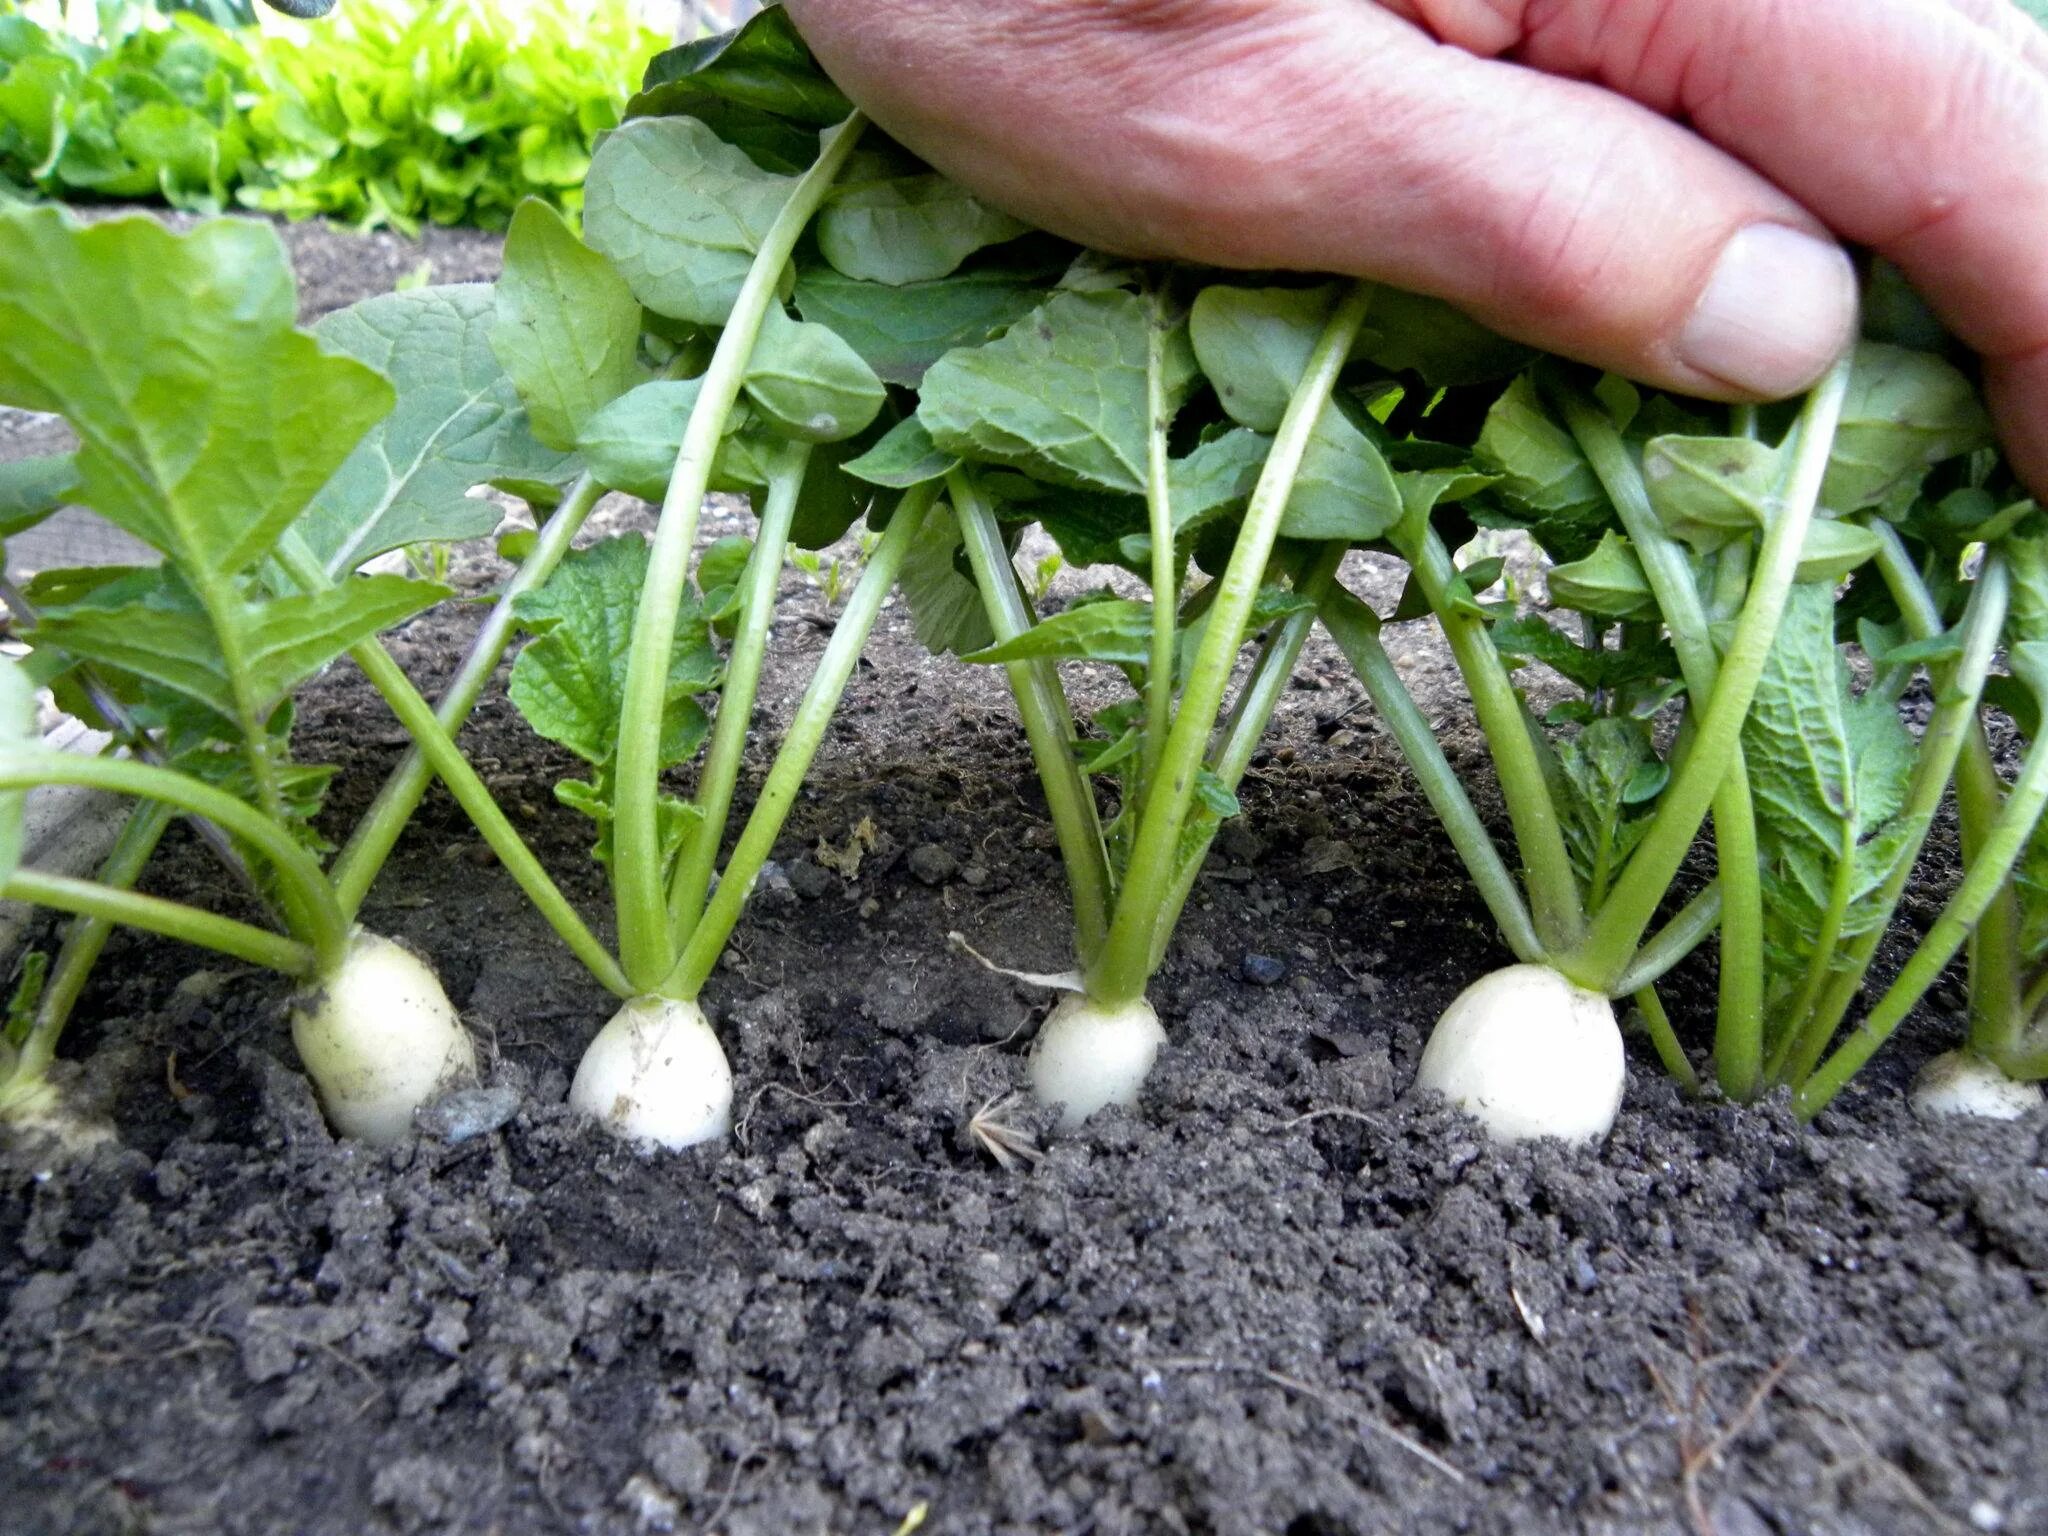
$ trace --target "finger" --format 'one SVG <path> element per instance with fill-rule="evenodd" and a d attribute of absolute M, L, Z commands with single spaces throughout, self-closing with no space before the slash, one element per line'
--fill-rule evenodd
<path fill-rule="evenodd" d="M 1341 0 L 945 0 L 909 8 L 792 0 L 791 13 L 834 76 L 890 130 L 945 171 L 1042 226 L 1109 249 L 1237 266 L 1350 272 L 1447 298 L 1504 332 L 1658 384 L 1716 396 L 1781 395 L 1812 382 L 1853 328 L 1853 281 L 1845 258 L 1813 216 L 1754 172 L 1649 109 L 1596 86 L 1444 47 L 1382 8 Z"/>
<path fill-rule="evenodd" d="M 2012 49 L 2034 68 L 2048 74 L 2048 29 L 2018 8 L 2011 0 L 1945 0 L 1951 7 L 1988 32 L 2002 44 Z"/>
<path fill-rule="evenodd" d="M 1525 2 L 1498 6 L 1481 42 L 1494 46 L 1504 18 L 1522 26 L 1513 54 L 1537 67 L 1593 81 L 1685 119 L 1706 137 L 1753 165 L 1848 239 L 1871 245 L 1899 264 L 1951 329 L 1985 356 L 2016 460 L 2035 486 L 2048 486 L 2048 451 L 2040 445 L 2048 393 L 2037 358 L 2048 344 L 2048 76 L 2038 66 L 2039 44 L 2016 30 L 2014 8 L 1984 0 L 1868 0 L 1854 5 L 1787 5 L 1768 0 L 1647 0 L 1623 8 L 1595 0 L 1564 0 L 1539 8 Z M 1456 3 L 1442 8 L 1446 38 L 1471 25 Z"/>

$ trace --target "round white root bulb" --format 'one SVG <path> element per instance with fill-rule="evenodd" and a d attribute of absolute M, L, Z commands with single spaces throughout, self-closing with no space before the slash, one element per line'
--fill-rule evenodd
<path fill-rule="evenodd" d="M 1070 992 L 1055 1006 L 1040 1027 L 1029 1061 L 1028 1074 L 1032 1089 L 1039 1102 L 1063 1106 L 1059 1128 L 1070 1131 L 1107 1104 L 1132 1105 L 1166 1038 L 1153 1007 L 1143 998 L 1120 1006 L 1103 1006 Z"/>
<path fill-rule="evenodd" d="M 380 1145 L 395 1143 L 410 1132 L 414 1111 L 432 1100 L 448 1082 L 476 1074 L 475 1048 L 431 967 L 391 939 L 358 929 L 340 969 L 297 999 L 291 1013 L 292 1038 L 331 1125 L 340 1134 Z"/>
<path fill-rule="evenodd" d="M 585 1051 L 570 1090 L 568 1103 L 622 1137 L 676 1150 L 726 1135 L 731 1119 L 732 1075 L 725 1053 L 697 1003 L 643 996 L 623 1004 Z"/>
<path fill-rule="evenodd" d="M 1493 972 L 1466 988 L 1442 1014 L 1425 1048 L 1415 1081 L 1418 1088 L 1434 1089 L 1480 1121 L 1494 1141 L 1509 1142 L 1547 1136 L 1581 1144 L 1597 1141 L 1611 1129 L 1621 1102 L 1625 1080 L 1624 1044 L 1609 1000 L 1543 965 L 1519 964 Z"/>
<path fill-rule="evenodd" d="M 2044 1101 L 2039 1086 L 2008 1077 L 1994 1064 L 1972 1051 L 1956 1050 L 1933 1058 L 1919 1073 L 1910 1094 L 1911 1107 L 1923 1118 L 1967 1116 L 1999 1120 L 2016 1120 L 2041 1107 Z"/>

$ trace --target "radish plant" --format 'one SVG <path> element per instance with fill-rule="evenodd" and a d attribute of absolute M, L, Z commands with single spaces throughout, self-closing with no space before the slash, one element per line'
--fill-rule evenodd
<path fill-rule="evenodd" d="M 1589 1028 L 1590 1000 L 1632 997 L 1666 1067 L 1688 1084 L 1695 1078 L 1654 982 L 1719 926 L 1720 969 L 1712 1065 L 1723 1093 L 1740 1100 L 1789 1084 L 1806 1114 L 1827 1100 L 1945 963 L 1939 932 L 1858 1037 L 1820 1067 L 1884 934 L 1969 733 L 2004 628 L 2011 578 L 1997 544 L 1975 581 L 1953 575 L 1960 550 L 2021 519 L 1973 494 L 1980 529 L 1945 502 L 1946 609 L 1924 602 L 1914 643 L 1867 628 L 1862 647 L 1881 667 L 1881 686 L 1856 689 L 1835 591 L 1913 575 L 1894 524 L 1928 521 L 1928 486 L 1945 490 L 1991 439 L 1970 384 L 1938 357 L 1868 342 L 1824 380 L 1780 436 L 1763 430 L 1757 410 L 1737 407 L 1723 422 L 1609 379 L 1583 382 L 1551 362 L 1519 375 L 1486 412 L 1470 457 L 1469 516 L 1527 530 L 1548 554 L 1552 619 L 1478 601 L 1498 570 L 1456 570 L 1441 495 L 1426 485 L 1387 541 L 1413 569 L 1403 618 L 1426 606 L 1446 634 L 1489 742 L 1523 870 L 1519 883 L 1502 861 L 1379 646 L 1379 617 L 1340 591 L 1321 610 L 1422 780 L 1521 965 L 1477 985 L 1444 1016 L 1420 1075 L 1504 1134 L 1599 1135 L 1619 1104 L 1623 1065 L 1612 1026 Z M 1717 877 L 1645 943 L 1651 922 L 1709 809 Z M 1536 722 L 1509 668 L 1537 661 L 1577 691 Z M 1916 666 L 1927 666 L 1938 703 L 1917 744 L 1896 706 Z M 1396 457 L 1428 451 L 1413 435 L 1388 446 Z M 2014 818 L 2038 813 L 2019 795 Z"/>
<path fill-rule="evenodd" d="M 24 795 L 37 784 L 78 784 L 143 801 L 97 882 L 8 865 L 5 894 L 82 916 L 43 997 L 10 1025 L 5 1098 L 28 1111 L 49 1104 L 44 1076 L 65 1019 L 110 923 L 124 923 L 210 947 L 298 980 L 293 1032 L 337 1129 L 379 1140 L 401 1135 L 414 1108 L 450 1076 L 474 1069 L 473 1048 L 429 970 L 393 943 L 354 926 L 355 901 L 320 864 L 312 820 L 331 770 L 294 761 L 288 743 L 294 689 L 343 652 L 382 654 L 374 635 L 438 602 L 447 589 L 398 577 L 352 574 L 371 555 L 450 532 L 476 508 L 403 473 L 391 448 L 409 432 L 431 437 L 448 425 L 434 391 L 401 393 L 372 369 L 295 329 L 291 277 L 275 235 L 259 226 L 219 222 L 181 238 L 142 218 L 78 229 L 56 209 L 0 214 L 0 394 L 8 403 L 62 414 L 80 437 L 73 495 L 162 554 L 161 566 L 49 573 L 17 600 L 33 612 L 31 659 L 9 666 L 0 783 L 17 826 Z M 131 889 L 166 821 L 160 806 L 201 818 L 230 851 L 282 932 Z M 127 755 L 79 756 L 44 748 L 34 731 L 33 685 L 46 680 L 76 689 L 87 678 L 146 728 Z M 471 472 L 531 471 L 548 458 L 502 404 L 470 422 Z M 383 312 L 394 346 L 427 330 L 445 353 L 479 296 L 449 289 Z M 378 478 L 376 498 L 347 494 L 361 476 Z"/>

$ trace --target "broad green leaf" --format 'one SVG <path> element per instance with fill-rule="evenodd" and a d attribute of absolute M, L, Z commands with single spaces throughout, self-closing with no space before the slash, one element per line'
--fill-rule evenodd
<path fill-rule="evenodd" d="M 938 448 L 967 458 L 1007 465 L 1058 485 L 1142 494 L 1148 450 L 1147 363 L 1148 305 L 1134 294 L 1060 292 L 994 343 L 948 353 L 925 374 L 918 413 Z M 1168 350 L 1168 406 L 1177 406 L 1192 382 L 1193 359 L 1178 331 Z"/>
<path fill-rule="evenodd" d="M 795 293 L 796 308 L 805 320 L 825 324 L 841 336 L 886 383 L 916 387 L 933 364 L 955 348 L 982 346 L 1033 310 L 1044 300 L 1044 284 L 1031 275 L 1005 270 L 962 273 L 935 281 L 896 286 L 848 278 L 825 267 L 799 273 Z"/>
<path fill-rule="evenodd" d="M 1532 349 L 1497 335 L 1442 300 L 1383 286 L 1375 291 L 1352 356 L 1366 359 L 1389 371 L 1419 373 L 1428 385 L 1439 387 L 1466 385 L 1508 376 L 1536 356 Z"/>
<path fill-rule="evenodd" d="M 1939 462 L 1994 443 L 1990 420 L 1968 378 L 1940 356 L 1867 341 L 1857 347 L 1842 418 L 1821 495 L 1822 504 L 1839 516 L 1874 508 L 1890 518 L 1904 514 L 1929 470 Z"/>
<path fill-rule="evenodd" d="M 958 521 L 950 506 L 942 502 L 932 510 L 919 530 L 899 576 L 899 587 L 909 606 L 916 638 L 933 655 L 979 651 L 995 642 L 980 591 L 967 569 Z"/>
<path fill-rule="evenodd" d="M 1865 932 L 1884 916 L 1873 897 L 1920 829 L 1899 817 L 1913 770 L 1914 746 L 1890 699 L 1881 693 L 1855 694 L 1847 665 L 1834 644 L 1834 596 L 1830 582 L 1795 585 L 1744 730 L 1743 745 L 1758 816 L 1766 915 L 1766 958 L 1773 995 L 1782 995 L 1806 971 L 1812 942 L 1840 888 L 1849 893 L 1840 928 L 1846 938 Z"/>
<path fill-rule="evenodd" d="M 202 705 L 233 729 L 245 698 L 258 716 L 267 716 L 299 686 L 354 644 L 420 612 L 450 594 L 448 588 L 389 575 L 351 579 L 319 593 L 242 601 L 227 609 L 242 664 L 239 679 L 225 658 L 215 619 L 174 573 L 150 571 L 98 589 L 85 602 L 43 614 L 35 631 L 36 643 L 149 680 Z"/>
<path fill-rule="evenodd" d="M 851 184 L 840 189 L 819 213 L 815 229 L 820 252 L 835 270 L 850 278 L 898 286 L 948 277 L 974 252 L 1028 233 L 1030 226 L 983 203 L 958 184 L 935 173 Z"/>
<path fill-rule="evenodd" d="M 584 232 L 589 245 L 610 259 L 643 305 L 661 315 L 702 325 L 723 326 L 756 253 L 793 187 L 793 178 L 768 173 L 695 118 L 639 118 L 610 135 L 596 152 L 585 191 Z"/>
<path fill-rule="evenodd" d="M 845 472 L 871 484 L 896 489 L 907 489 L 945 476 L 960 463 L 958 457 L 939 451 L 920 419 L 914 416 L 895 424 L 872 449 L 845 464 Z"/>
<path fill-rule="evenodd" d="M 515 616 L 537 636 L 518 656 L 509 685 L 509 696 L 533 730 L 601 769 L 615 757 L 632 630 L 650 555 L 645 538 L 629 533 L 571 553 L 544 586 L 515 600 Z M 663 768 L 687 760 L 708 730 L 707 716 L 692 697 L 714 688 L 721 674 L 721 661 L 708 642 L 708 627 L 695 596 L 687 596 L 679 612 L 664 704 L 659 760 Z"/>
<path fill-rule="evenodd" d="M 1078 604 L 1040 621 L 1012 640 L 962 656 L 962 660 L 978 664 L 997 664 L 1035 659 L 1100 661 L 1129 666 L 1144 666 L 1149 659 L 1152 621 L 1150 604 L 1121 599 L 1109 599 Z"/>
<path fill-rule="evenodd" d="M 1189 335 L 1196 359 L 1228 416 L 1242 425 L 1269 435 L 1277 430 L 1293 392 L 1303 375 L 1336 299 L 1336 288 L 1326 285 L 1313 288 L 1244 288 L 1218 284 L 1207 287 L 1196 297 L 1189 316 Z"/>
<path fill-rule="evenodd" d="M 1569 433 L 1549 416 L 1527 374 L 1518 376 L 1490 409 L 1473 454 L 1478 467 L 1499 477 L 1493 495 L 1509 513 L 1508 525 L 1525 527 L 1553 559 L 1567 561 L 1589 555 L 1614 520 L 1600 483 Z M 1502 520 L 1480 515 L 1480 521 L 1492 525 Z"/>
<path fill-rule="evenodd" d="M 778 303 L 770 305 L 748 362 L 744 392 L 761 413 L 786 436 L 812 442 L 837 442 L 862 432 L 876 417 L 887 397 L 883 383 L 842 338 L 824 325 L 790 319 Z"/>
<path fill-rule="evenodd" d="M 2027 643 L 2048 640 L 2048 524 L 2037 517 L 2000 540 L 1999 549 L 2006 559 L 2012 578 L 2012 594 L 2007 633 L 2013 640 Z"/>
<path fill-rule="evenodd" d="M 661 502 L 671 478 L 687 421 L 701 391 L 701 380 L 654 380 L 640 385 L 594 413 L 580 432 L 578 447 L 592 475 L 603 485 L 649 501 Z"/>
<path fill-rule="evenodd" d="M 320 491 L 298 528 L 332 576 L 347 575 L 380 553 L 425 542 L 452 542 L 489 535 L 501 518 L 497 505 L 468 494 L 473 488 L 498 479 L 564 480 L 574 470 L 571 460 L 534 440 L 517 393 L 490 346 L 496 304 L 489 285 L 474 284 L 433 287 L 377 296 L 326 317 L 314 329 L 320 340 L 386 375 L 397 388 L 397 404 Z"/>
<path fill-rule="evenodd" d="M 1773 517 L 1784 480 L 1785 465 L 1780 451 L 1753 439 L 1659 436 L 1645 446 L 1642 468 L 1651 503 L 1665 530 L 1703 554 L 1762 531 Z"/>
<path fill-rule="evenodd" d="M 1194 529 L 1215 518 L 1232 515 L 1245 508 L 1271 449 L 1272 437 L 1239 426 L 1201 443 L 1186 455 L 1169 463 L 1169 488 L 1175 531 Z"/>
<path fill-rule="evenodd" d="M 1580 560 L 1554 566 L 1546 576 L 1552 603 L 1575 611 L 1613 619 L 1654 619 L 1659 612 L 1648 578 L 1628 540 L 1611 532 L 1604 534 L 1592 554 Z"/>
<path fill-rule="evenodd" d="M 1796 581 L 1824 583 L 1833 586 L 1879 553 L 1883 545 L 1879 536 L 1858 523 L 1828 518 L 1816 518 L 1808 525 L 1795 575 Z"/>
<path fill-rule="evenodd" d="M 1677 672 L 1676 656 L 1661 635 L 1620 649 L 1593 649 L 1580 644 L 1537 614 L 1524 614 L 1501 619 L 1490 627 L 1496 648 L 1505 656 L 1538 661 L 1588 693 L 1654 683 L 1673 678 Z"/>
<path fill-rule="evenodd" d="M 852 105 L 816 63 L 783 8 L 769 5 L 734 31 L 670 48 L 648 62 L 641 91 L 629 113 L 693 113 L 708 102 L 728 102 L 820 129 L 839 122 L 852 112 Z"/>
<path fill-rule="evenodd" d="M 1278 531 L 1291 538 L 1361 542 L 1377 539 L 1402 518 L 1402 493 L 1376 445 L 1350 419 L 1335 401 L 1321 412 L 1308 442 Z"/>
<path fill-rule="evenodd" d="M 0 402 L 65 415 L 79 435 L 79 497 L 109 520 L 197 573 L 225 579 L 262 559 L 367 430 L 392 406 L 390 387 L 362 364 L 325 354 L 313 338 L 293 328 L 296 308 L 289 266 L 273 229 L 225 220 L 177 237 L 149 218 L 117 219 L 80 229 L 56 208 L 0 212 Z"/>
<path fill-rule="evenodd" d="M 1557 744 L 1556 753 L 1565 793 L 1561 798 L 1567 847 L 1581 879 L 1604 890 L 1648 827 L 1650 818 L 1640 812 L 1669 775 L 1657 759 L 1646 726 L 1637 721 L 1603 715 Z"/>
<path fill-rule="evenodd" d="M 515 213 L 504 247 L 504 272 L 495 286 L 495 317 L 490 333 L 491 348 L 526 406 L 533 435 L 542 445 L 562 452 L 574 449 L 578 433 L 595 411 L 640 383 L 645 375 L 636 357 L 643 310 L 629 287 L 604 257 L 586 247 L 555 211 L 536 199 L 527 199 Z"/>
<path fill-rule="evenodd" d="M 76 496 L 79 488 L 79 474 L 75 454 L 64 453 L 0 463 L 0 538 L 12 537 L 42 521 Z"/>

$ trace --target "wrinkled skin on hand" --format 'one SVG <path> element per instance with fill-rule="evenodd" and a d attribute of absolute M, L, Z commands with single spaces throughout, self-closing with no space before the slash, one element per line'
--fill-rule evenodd
<path fill-rule="evenodd" d="M 1110 250 L 1239 266 L 1349 272 L 1440 295 L 1505 333 L 1667 387 L 1720 398 L 1775 396 L 1807 386 L 1853 331 L 1853 274 L 1837 240 L 1871 247 L 1897 262 L 1954 332 L 1983 356 L 1987 389 L 2012 460 L 2037 491 L 2048 491 L 2048 36 L 2008 0 L 1386 0 L 921 0 L 788 0 L 789 11 L 835 79 L 892 134 L 994 203 L 1056 231 Z"/>

